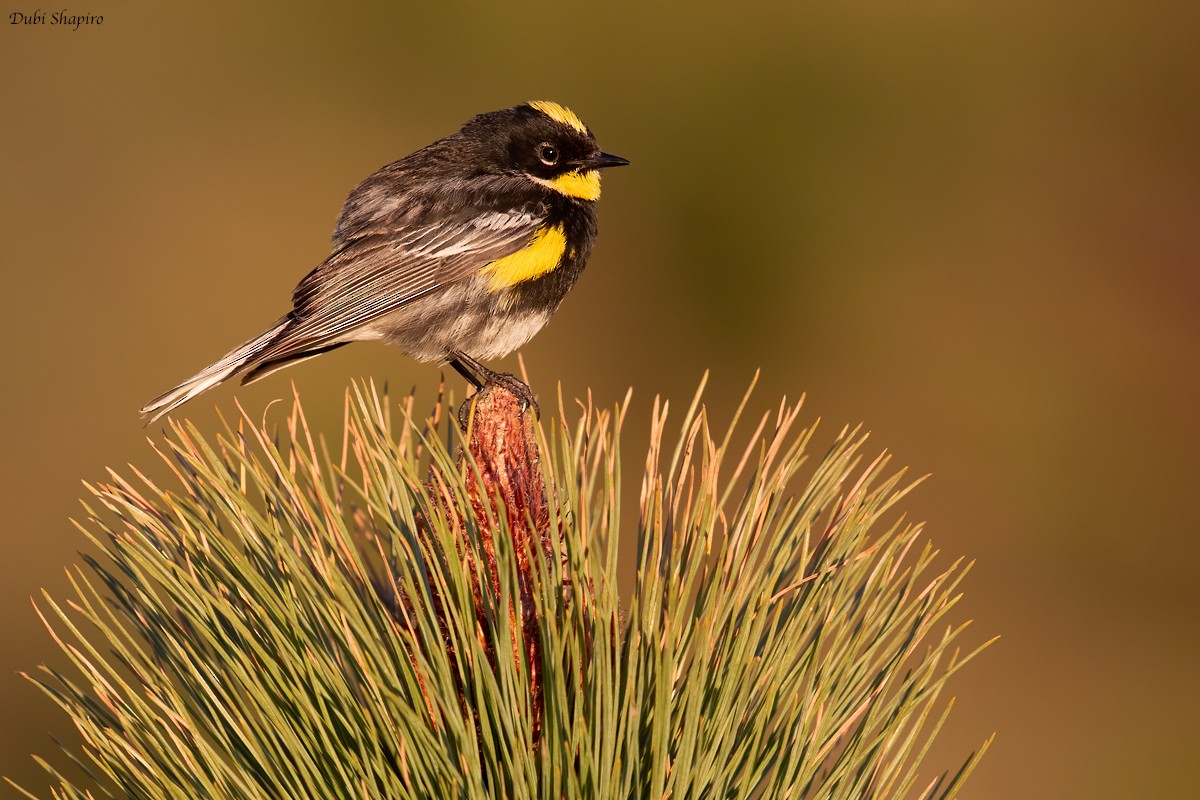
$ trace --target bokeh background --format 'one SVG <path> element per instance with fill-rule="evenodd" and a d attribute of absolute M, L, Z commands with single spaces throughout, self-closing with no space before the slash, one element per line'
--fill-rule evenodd
<path fill-rule="evenodd" d="M 1200 5 L 1193 0 L 1134 2 L 593 3 L 179 4 L 91 0 L 69 11 L 105 15 L 101 27 L 24 26 L 0 19 L 0 223 L 3 233 L 3 556 L 0 560 L 0 772 L 37 788 L 48 783 L 28 754 L 54 755 L 49 731 L 68 736 L 66 719 L 16 674 L 54 656 L 28 599 L 45 587 L 61 598 L 82 537 L 69 525 L 85 480 L 130 463 L 157 470 L 135 409 L 280 315 L 294 283 L 326 254 L 333 221 L 348 190 L 373 169 L 453 130 L 472 113 L 548 97 L 577 109 L 608 148 L 634 163 L 606 176 L 601 237 L 585 277 L 547 330 L 523 351 L 536 389 L 613 403 L 635 387 L 628 453 L 636 453 L 654 395 L 686 400 L 710 369 L 710 408 L 722 420 L 760 366 L 758 410 L 803 392 L 829 436 L 844 423 L 865 422 L 875 445 L 930 479 L 905 505 L 946 554 L 977 559 L 958 618 L 974 618 L 973 638 L 1004 637 L 952 684 L 959 701 L 926 773 L 953 766 L 995 730 L 997 741 L 968 786 L 968 798 L 1197 797 L 1200 508 Z M 355 345 L 241 391 L 223 387 L 185 411 L 205 429 L 238 398 L 254 411 L 298 385 L 317 424 L 336 430 L 346 381 L 366 375 L 432 399 L 439 371 L 378 346 Z"/>

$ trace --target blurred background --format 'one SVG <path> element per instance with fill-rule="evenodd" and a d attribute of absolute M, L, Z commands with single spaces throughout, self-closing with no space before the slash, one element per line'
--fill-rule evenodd
<path fill-rule="evenodd" d="M 758 411 L 804 392 L 828 439 L 845 423 L 866 423 L 873 446 L 932 479 L 903 504 L 946 555 L 978 559 L 957 618 L 976 620 L 967 641 L 1004 637 L 951 684 L 959 702 L 924 774 L 955 766 L 995 730 L 998 739 L 969 784 L 965 797 L 1196 797 L 1200 638 L 1200 517 L 1195 499 L 1200 466 L 1200 8 L 1193 0 L 1134 2 L 631 4 L 365 4 L 333 10 L 314 4 L 176 4 L 91 0 L 68 13 L 104 15 L 100 27 L 12 26 L 5 7 L 0 42 L 5 389 L 0 396 L 5 556 L 0 562 L 0 772 L 38 789 L 49 783 L 29 755 L 56 756 L 49 732 L 70 736 L 65 718 L 16 674 L 54 656 L 29 600 L 43 589 L 66 596 L 65 565 L 77 562 L 80 484 L 130 463 L 162 475 L 135 409 L 285 312 L 293 284 L 322 259 L 343 197 L 368 172 L 454 130 L 472 114 L 542 97 L 569 104 L 630 167 L 606 175 L 599 241 L 586 274 L 547 330 L 523 350 L 535 390 L 611 404 L 635 387 L 626 451 L 634 474 L 653 397 L 686 401 L 707 369 L 711 411 L 723 421 L 759 367 Z M 245 389 L 221 388 L 185 408 L 203 430 L 239 398 L 254 414 L 298 384 L 315 424 L 337 431 L 346 382 L 363 375 L 432 400 L 440 372 L 381 346 L 356 344 Z"/>

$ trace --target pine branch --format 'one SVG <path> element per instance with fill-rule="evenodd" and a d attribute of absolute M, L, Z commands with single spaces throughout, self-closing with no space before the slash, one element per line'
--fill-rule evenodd
<path fill-rule="evenodd" d="M 67 755 L 92 775 L 83 783 L 45 762 L 57 798 L 538 797 L 952 798 L 987 744 L 956 772 L 918 783 L 926 754 L 950 707 L 941 695 L 947 681 L 979 651 L 959 652 L 966 624 L 949 622 L 968 564 L 942 565 L 918 527 L 895 518 L 895 507 L 911 488 L 882 455 L 863 467 L 863 435 L 844 429 L 828 453 L 804 470 L 812 430 L 799 429 L 799 405 L 782 404 L 744 436 L 737 432 L 747 401 L 725 433 L 714 434 L 698 393 L 671 443 L 666 404 L 656 404 L 639 501 L 637 581 L 623 602 L 616 589 L 621 520 L 621 427 L 627 404 L 537 424 L 509 391 L 497 388 L 477 398 L 465 435 L 440 410 L 426 422 L 367 387 L 350 392 L 341 446 L 332 449 L 309 429 L 298 397 L 278 434 L 245 418 L 211 441 L 191 427 L 174 423 L 161 453 L 173 471 L 173 487 L 162 489 L 139 473 L 94 487 L 82 529 L 104 555 L 71 572 L 75 597 L 66 604 L 45 595 L 39 611 L 73 666 L 67 675 L 44 668 L 33 678 L 82 731 L 84 747 Z"/>

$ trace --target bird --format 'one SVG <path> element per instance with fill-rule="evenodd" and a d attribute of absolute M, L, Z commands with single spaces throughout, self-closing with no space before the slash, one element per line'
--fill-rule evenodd
<path fill-rule="evenodd" d="M 600 170 L 630 164 L 627 159 L 601 151 L 593 132 L 568 108 L 552 101 L 533 101 L 473 117 L 457 131 L 375 171 L 349 193 L 335 225 L 331 254 L 301 280 L 292 293 L 292 309 L 263 332 L 139 409 L 150 423 L 209 389 L 239 375 L 245 385 L 285 367 L 357 341 L 378 341 L 394 345 L 416 361 L 448 363 L 477 389 L 516 379 L 489 369 L 481 362 L 500 358 L 521 347 L 544 327 L 583 271 L 597 233 L 596 203 L 601 193 Z"/>

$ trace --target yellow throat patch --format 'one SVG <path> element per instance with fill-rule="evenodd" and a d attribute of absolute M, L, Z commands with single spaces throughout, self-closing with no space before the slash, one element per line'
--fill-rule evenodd
<path fill-rule="evenodd" d="M 561 226 L 545 226 L 540 228 L 527 245 L 519 251 L 489 263 L 481 269 L 480 274 L 489 277 L 488 291 L 495 292 L 540 276 L 556 268 L 559 264 L 566 250 L 566 236 Z"/>
<path fill-rule="evenodd" d="M 600 172 L 594 168 L 587 170 L 576 170 L 562 174 L 550 179 L 532 178 L 537 182 L 570 197 L 592 201 L 598 200 L 601 194 Z"/>

